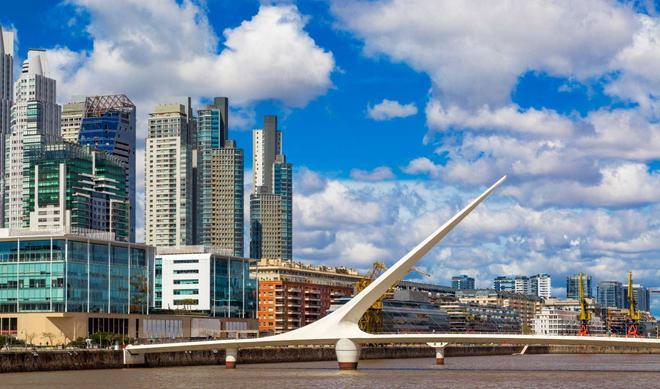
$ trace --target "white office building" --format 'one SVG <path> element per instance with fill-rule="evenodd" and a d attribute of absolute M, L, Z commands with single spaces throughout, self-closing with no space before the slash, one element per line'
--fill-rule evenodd
<path fill-rule="evenodd" d="M 27 195 L 27 188 L 26 181 L 29 177 L 24 177 L 24 173 L 29 166 L 31 161 L 38 156 L 43 145 L 51 143 L 60 138 L 60 106 L 56 104 L 56 80 L 47 77 L 47 70 L 46 53 L 42 50 L 30 50 L 27 57 L 22 66 L 21 74 L 15 85 L 15 97 L 11 112 L 11 132 L 6 136 L 5 149 L 5 228 L 18 229 L 25 227 L 28 223 L 24 219 L 24 199 Z"/>
<path fill-rule="evenodd" d="M 185 106 L 180 104 L 165 104 L 157 106 L 153 112 L 149 114 L 149 128 L 145 148 L 145 240 L 147 244 L 157 246 L 180 246 L 192 244 L 193 210 L 192 212 L 193 192 L 192 148 L 188 141 L 189 118 Z"/>

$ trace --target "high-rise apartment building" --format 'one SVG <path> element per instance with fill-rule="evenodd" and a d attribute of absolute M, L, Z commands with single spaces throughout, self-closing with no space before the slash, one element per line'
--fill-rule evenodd
<path fill-rule="evenodd" d="M 29 221 L 29 230 L 47 232 L 60 231 L 64 233 L 85 234 L 97 232 L 107 232 L 109 239 L 120 241 L 129 241 L 129 222 L 128 205 L 125 200 L 127 191 L 125 186 L 123 162 L 119 158 L 86 146 L 61 141 L 57 143 L 45 145 L 40 155 L 31 162 L 29 173 L 28 195 L 24 205 L 24 218 Z"/>
<path fill-rule="evenodd" d="M 269 115 L 265 117 L 264 128 L 253 131 L 253 175 L 254 191 L 250 198 L 250 257 L 255 258 L 282 259 L 291 260 L 292 254 L 292 165 L 286 161 L 286 157 L 282 152 L 282 134 L 277 128 L 277 117 Z"/>
<path fill-rule="evenodd" d="M 530 277 L 531 294 L 544 298 L 550 298 L 552 290 L 551 281 L 550 275 L 546 274 L 537 274 Z"/>
<path fill-rule="evenodd" d="M 6 135 L 10 132 L 11 120 L 11 109 L 13 98 L 13 50 L 14 36 L 13 32 L 3 31 L 0 26 L 0 149 L 4 155 Z M 0 226 L 4 225 L 4 194 L 5 157 L 0 157 Z"/>
<path fill-rule="evenodd" d="M 94 96 L 85 98 L 85 115 L 82 119 L 78 140 L 79 144 L 89 146 L 116 156 L 125 163 L 125 178 L 128 191 L 127 201 L 129 205 L 130 219 L 130 241 L 135 241 L 136 183 L 136 107 L 126 95 L 107 95 L 105 96 Z"/>
<path fill-rule="evenodd" d="M 597 287 L 597 300 L 598 304 L 604 307 L 624 308 L 624 293 L 623 288 L 621 282 L 615 281 L 601 281 Z"/>
<path fill-rule="evenodd" d="M 528 295 L 531 294 L 531 283 L 529 277 L 525 276 L 515 276 L 514 281 L 514 292 L 520 294 L 524 294 Z"/>
<path fill-rule="evenodd" d="M 649 289 L 639 284 L 633 284 L 633 294 L 637 310 L 646 312 L 650 312 L 651 300 L 651 295 Z M 623 286 L 624 304 L 624 308 L 629 308 L 630 302 L 627 297 L 628 295 L 628 285 Z"/>
<path fill-rule="evenodd" d="M 579 282 L 580 274 L 573 274 L 575 275 L 568 276 L 566 280 L 566 291 L 567 299 L 579 300 Z M 583 274 L 582 279 L 583 277 L 584 289 L 586 298 L 593 298 L 592 287 L 592 277 L 589 275 Z"/>
<path fill-rule="evenodd" d="M 61 120 L 61 136 L 65 141 L 73 143 L 78 143 L 82 121 L 85 116 L 86 110 L 86 99 L 82 98 L 81 100 L 67 103 L 63 105 Z"/>
<path fill-rule="evenodd" d="M 5 149 L 5 227 L 12 229 L 26 228 L 29 222 L 24 217 L 23 205 L 28 196 L 27 185 L 29 181 L 28 175 L 30 163 L 40 155 L 43 146 L 59 139 L 60 131 L 60 106 L 56 104 L 56 80 L 47 77 L 46 53 L 42 50 L 29 50 L 27 58 L 22 65 L 21 74 L 15 85 L 15 99 L 11 111 L 11 132 L 6 136 Z"/>
<path fill-rule="evenodd" d="M 513 277 L 503 276 L 499 276 L 494 279 L 493 287 L 496 291 L 507 292 L 515 292 L 515 280 Z"/>
<path fill-rule="evenodd" d="M 224 147 L 213 150 L 211 164 L 211 228 L 208 233 L 207 243 L 212 247 L 228 249 L 235 256 L 243 257 L 244 247 L 244 154 L 242 149 L 237 148 L 235 140 L 226 140 Z"/>
<path fill-rule="evenodd" d="M 191 109 L 179 104 L 166 104 L 157 106 L 149 115 L 148 132 L 145 149 L 145 240 L 147 244 L 158 246 L 182 246 L 192 244 L 194 219 L 193 208 L 193 171 L 192 146 L 189 142 L 188 132 L 192 130 L 192 120 L 189 115 Z"/>
<path fill-rule="evenodd" d="M 475 279 L 466 275 L 459 275 L 457 276 L 453 276 L 451 279 L 451 284 L 453 289 L 474 289 L 475 287 Z"/>

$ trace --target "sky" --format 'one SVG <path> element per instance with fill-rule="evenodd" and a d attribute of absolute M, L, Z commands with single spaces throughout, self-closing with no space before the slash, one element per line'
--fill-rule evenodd
<path fill-rule="evenodd" d="M 278 114 L 287 159 L 294 164 L 294 257 L 299 260 L 366 269 L 376 260 L 392 264 L 487 186 L 507 174 L 506 183 L 419 263 L 431 276 L 411 275 L 418 280 L 448 284 L 452 275 L 467 274 L 476 278 L 477 287 L 490 287 L 496 275 L 549 273 L 553 278 L 553 295 L 565 296 L 565 276 L 582 271 L 600 280 L 626 280 L 628 271 L 633 271 L 636 282 L 660 289 L 660 22 L 654 1 L 558 0 L 469 1 L 417 0 L 326 1 L 134 0 L 73 0 L 61 2 L 26 0 L 3 3 L 0 26 L 16 31 L 16 69 L 30 48 L 47 48 L 50 75 L 57 80 L 58 102 L 64 104 L 76 96 L 123 93 L 133 100 L 138 109 L 138 215 L 143 211 L 143 163 L 147 113 L 157 105 L 190 96 L 198 108 L 215 96 L 230 97 L 230 136 L 251 156 L 251 130 L 262 126 L 264 114 Z M 251 157 L 246 158 L 246 180 L 250 191 Z M 660 315 L 660 298 L 654 298 L 653 311 Z"/>

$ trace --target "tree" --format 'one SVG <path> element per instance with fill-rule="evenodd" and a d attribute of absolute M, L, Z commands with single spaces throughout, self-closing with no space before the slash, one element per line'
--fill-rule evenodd
<path fill-rule="evenodd" d="M 42 335 L 42 337 L 48 339 L 48 341 L 47 345 L 52 346 L 54 345 L 53 340 L 56 336 L 54 333 L 50 332 L 43 332 Z"/>
<path fill-rule="evenodd" d="M 131 279 L 131 296 L 130 313 L 137 313 L 146 314 L 147 312 L 149 287 L 147 278 L 141 274 L 140 275 L 132 276 Z"/>

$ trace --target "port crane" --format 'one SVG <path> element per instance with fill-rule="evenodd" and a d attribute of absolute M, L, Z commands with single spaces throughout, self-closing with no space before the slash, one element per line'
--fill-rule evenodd
<path fill-rule="evenodd" d="M 588 309 L 588 306 L 585 297 L 585 293 L 583 281 L 583 274 L 579 272 L 579 297 L 580 311 L 577 316 L 580 323 L 578 331 L 578 336 L 589 336 L 589 324 L 591 320 L 591 313 Z"/>
<path fill-rule="evenodd" d="M 632 272 L 628 272 L 628 285 L 627 296 L 629 304 L 628 317 L 629 315 L 629 322 L 627 330 L 627 335 L 630 337 L 639 337 L 638 324 L 641 317 L 641 313 L 637 310 L 633 286 L 633 281 Z"/>

